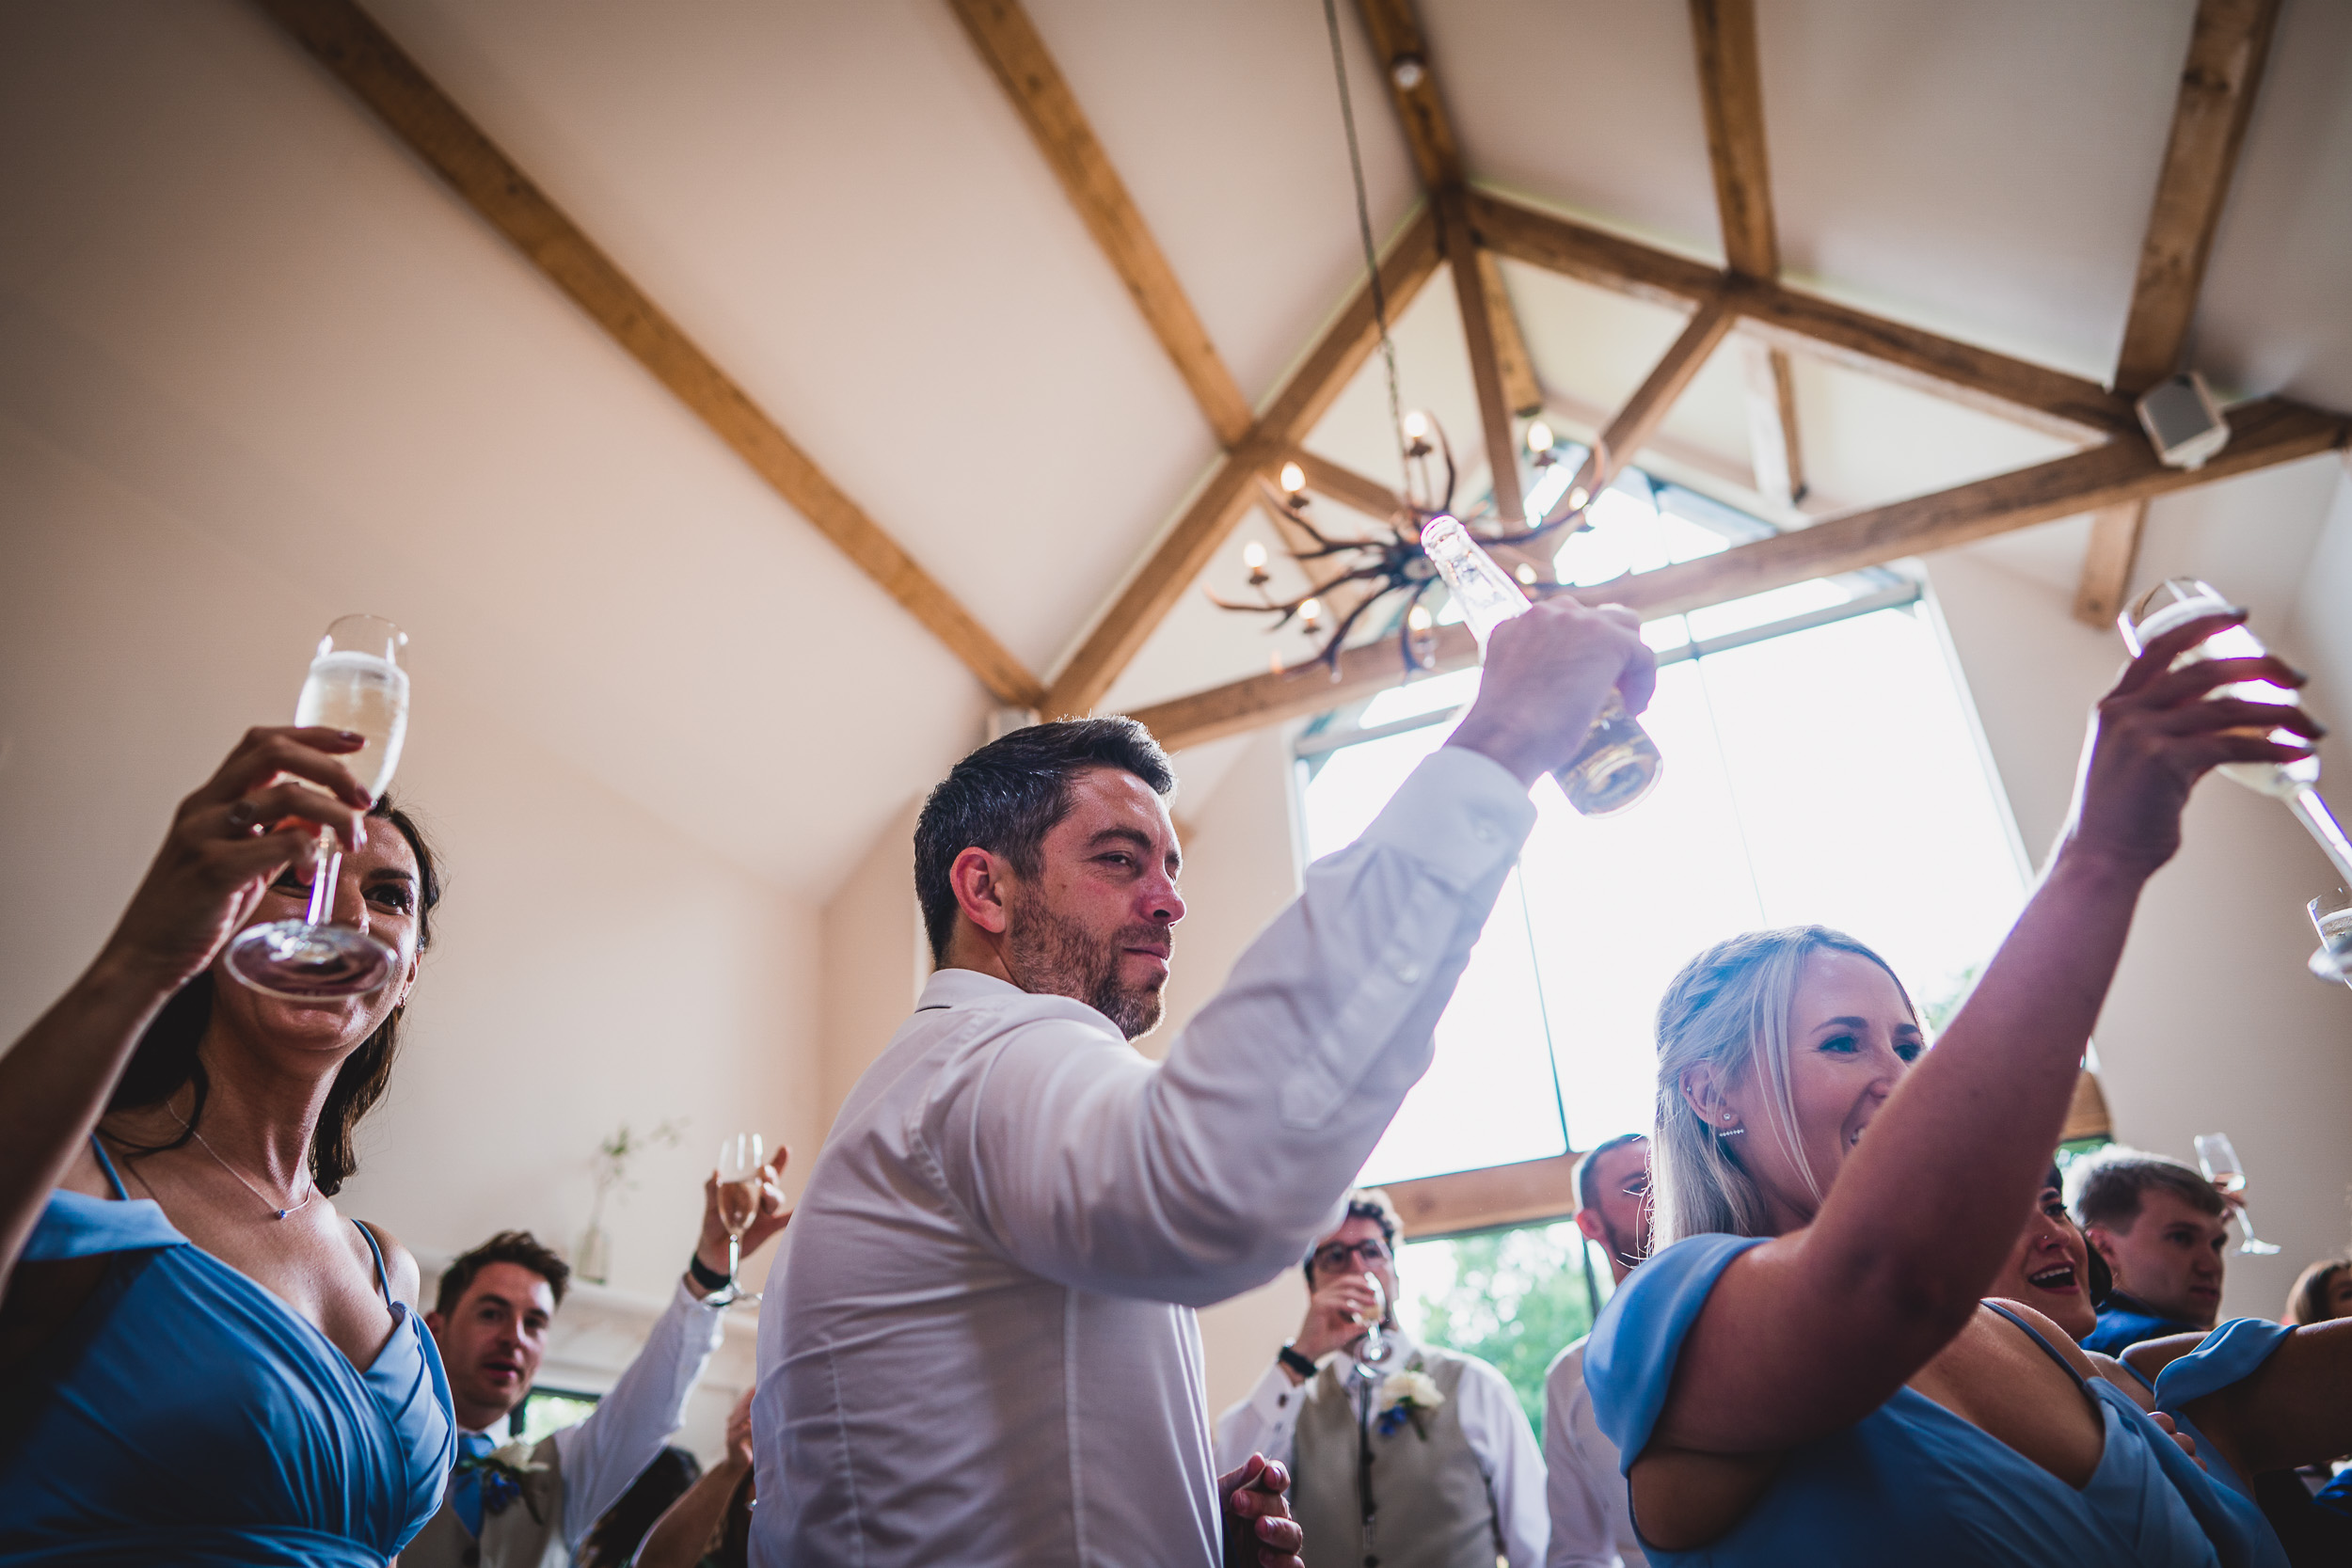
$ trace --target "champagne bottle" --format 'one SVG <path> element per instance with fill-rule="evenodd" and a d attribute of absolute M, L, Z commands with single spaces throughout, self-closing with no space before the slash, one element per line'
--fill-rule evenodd
<path fill-rule="evenodd" d="M 1569 803 L 1581 814 L 1596 816 L 1613 814 L 1633 805 L 1654 788 L 1662 768 L 1662 756 L 1643 727 L 1626 710 L 1613 687 L 1600 713 L 1573 758 L 1553 772 Z M 1441 515 L 1422 527 L 1422 543 L 1432 563 L 1448 585 L 1484 657 L 1492 630 L 1504 621 L 1526 612 L 1532 607 L 1522 590 L 1454 517 Z"/>

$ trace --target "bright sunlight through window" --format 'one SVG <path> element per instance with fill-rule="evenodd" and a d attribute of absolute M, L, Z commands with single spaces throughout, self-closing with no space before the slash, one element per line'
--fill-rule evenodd
<path fill-rule="evenodd" d="M 1662 780 L 1650 798 L 1613 818 L 1581 818 L 1548 782 L 1536 790 L 1539 819 L 1438 1030 L 1436 1061 L 1370 1159 L 1363 1179 L 1375 1184 L 1555 1155 L 1652 1124 L 1655 1006 L 1672 974 L 1703 946 L 1748 928 L 1817 922 L 1848 931 L 1884 954 L 1924 1007 L 1947 999 L 1988 957 L 2023 903 L 2025 870 L 1939 630 L 1914 582 L 1875 570 L 1802 584 L 1645 626 L 1665 661 L 1645 723 L 1666 759 Z M 1416 682 L 1329 717 L 1297 743 L 1307 854 L 1321 857 L 1358 836 L 1418 762 L 1443 741 L 1479 677 L 1470 671 Z M 1594 528 L 1570 538 L 1557 558 L 1563 580 L 1589 583 L 1710 553 L 1771 531 L 1756 520 L 1635 474 L 1600 499 Z"/>

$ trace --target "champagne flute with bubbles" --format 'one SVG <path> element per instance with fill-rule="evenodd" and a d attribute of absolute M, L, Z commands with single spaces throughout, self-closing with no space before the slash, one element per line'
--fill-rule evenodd
<path fill-rule="evenodd" d="M 2322 943 L 2308 961 L 2312 973 L 2320 979 L 2338 981 L 2352 988 L 2352 894 L 2341 887 L 2312 899 L 2307 907 Z"/>
<path fill-rule="evenodd" d="M 2352 845 L 2316 788 L 2321 773 L 2321 759 L 2314 753 L 2291 763 L 2249 762 L 2223 764 L 2217 771 L 2248 788 L 2280 799 L 2326 853 L 2347 886 L 2352 886 Z M 2118 626 L 2132 655 L 2140 656 L 2147 644 L 2172 629 L 2202 617 L 2238 612 L 2217 589 L 2197 578 L 2175 578 L 2159 583 L 2119 616 Z M 2204 659 L 2261 657 L 2269 650 L 2244 624 L 2218 630 L 2178 657 L 2174 667 Z M 2225 685 L 2209 693 L 2212 698 L 2233 698 L 2290 707 L 2299 705 L 2296 693 L 2265 680 Z M 2268 737 L 2283 745 L 2305 746 L 2310 742 L 2289 730 L 2272 730 Z"/>
<path fill-rule="evenodd" d="M 2244 1193 L 2248 1180 L 2240 1161 L 2226 1133 L 2198 1134 L 2194 1141 L 2201 1172 L 2223 1193 L 2234 1196 Z M 2241 1199 L 2234 1205 L 2243 1234 L 2239 1254 L 2268 1255 L 2280 1252 L 2280 1246 L 2259 1240 L 2253 1232 L 2249 1216 Z"/>
<path fill-rule="evenodd" d="M 348 615 L 335 621 L 320 640 L 298 700 L 294 722 L 300 726 L 325 726 L 357 733 L 366 739 L 361 751 L 339 758 L 371 796 L 380 798 L 398 766 L 408 720 L 409 679 L 400 661 L 407 635 L 389 621 L 371 615 Z M 397 956 L 389 947 L 354 927 L 332 924 L 332 906 L 343 857 L 331 829 L 319 830 L 309 906 L 304 917 L 249 927 L 233 942 L 227 952 L 227 967 L 242 983 L 265 993 L 299 1001 L 367 994 L 389 981 Z"/>
<path fill-rule="evenodd" d="M 1366 1331 L 1356 1354 L 1357 1371 L 1363 1379 L 1374 1380 L 1383 1376 L 1379 1369 L 1390 1357 L 1385 1321 L 1388 1314 L 1389 1305 L 1385 1291 L 1376 1275 L 1368 1271 L 1361 1276 L 1373 1293 L 1374 1307 L 1366 1322 Z"/>
<path fill-rule="evenodd" d="M 765 1149 L 760 1133 L 734 1133 L 721 1143 L 717 1165 L 719 1212 L 729 1236 L 728 1281 L 722 1295 L 725 1304 L 739 1301 L 758 1302 L 759 1295 L 743 1292 L 739 1281 L 741 1240 L 757 1215 L 765 1176 Z"/>

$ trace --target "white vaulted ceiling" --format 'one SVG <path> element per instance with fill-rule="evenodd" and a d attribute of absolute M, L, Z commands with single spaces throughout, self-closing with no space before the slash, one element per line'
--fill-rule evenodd
<path fill-rule="evenodd" d="M 890 817 L 975 740 L 988 696 L 945 648 L 863 576 L 268 21 L 241 0 L 11 0 L 0 5 L 0 415 L 28 439 L 121 477 L 278 593 L 393 614 L 416 633 L 421 746 L 437 700 L 484 706 L 659 816 L 797 893 L 821 896 Z M 1218 456 L 1216 439 L 962 29 L 943 1 L 366 0 L 382 25 L 861 505 L 1032 672 L 1050 676 Z M 2112 369 L 2193 11 L 2193 0 L 1766 0 L 1758 7 L 1767 133 L 1788 279 L 1897 318 L 2097 379 Z M 1361 275 L 1353 198 L 1320 7 L 1311 0 L 1031 1 L 1029 11 L 1244 394 L 1261 404 Z M 1686 9 L 1678 1 L 1422 0 L 1422 15 L 1472 181 L 1714 262 L 1722 258 Z M 2228 388 L 2352 408 L 2352 8 L 2288 0 L 2213 257 L 2194 358 Z M 1868 504 L 2039 459 L 2042 437 L 1848 373 L 1801 364 L 1798 403 L 1819 502 Z M 1503 274 L 1546 390 L 1568 405 L 1613 409 L 1679 328 L 1671 313 L 1507 262 Z M 1263 669 L 1267 641 L 1191 595 L 1112 692 L 1136 705 Z M 1474 451 L 1479 427 L 1451 284 L 1442 270 L 1397 324 L 1404 390 Z M 1350 5 L 1342 6 L 1375 233 L 1392 236 L 1420 199 L 1409 156 Z M 1691 482 L 1738 491 L 1746 435 L 1726 356 L 1665 427 Z M 1376 358 L 1340 399 L 1311 445 L 1392 482 Z M 1231 588 L 1249 522 L 1203 578 Z"/>

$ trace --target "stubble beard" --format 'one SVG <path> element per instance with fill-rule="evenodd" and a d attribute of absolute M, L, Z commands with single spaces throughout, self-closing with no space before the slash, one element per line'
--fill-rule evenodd
<path fill-rule="evenodd" d="M 1172 948 L 1172 932 L 1158 927 L 1130 927 L 1107 941 L 1098 941 L 1074 922 L 1052 911 L 1035 896 L 1023 895 L 1014 900 L 1006 958 L 1013 981 L 1029 993 L 1060 995 L 1085 1003 L 1103 1014 L 1131 1041 L 1157 1027 L 1165 1013 L 1161 985 L 1123 986 L 1118 975 L 1125 943 L 1137 936 Z"/>

